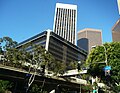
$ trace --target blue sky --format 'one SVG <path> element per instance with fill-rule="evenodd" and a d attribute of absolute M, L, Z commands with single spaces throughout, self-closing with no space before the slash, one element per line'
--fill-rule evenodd
<path fill-rule="evenodd" d="M 14 40 L 18 42 L 20 42 L 43 31 L 47 29 L 53 29 L 54 18 L 55 6 L 57 2 L 62 3 L 72 4 L 76 4 L 77 6 L 78 11 L 77 18 L 77 31 L 81 30 L 85 28 L 89 28 L 100 29 L 102 30 L 102 35 L 103 43 L 106 42 L 111 42 L 112 40 L 112 35 L 111 30 L 116 21 L 120 18 L 119 14 L 118 13 L 117 0 L 0 0 L 0 37 L 7 36 L 11 37 Z"/>

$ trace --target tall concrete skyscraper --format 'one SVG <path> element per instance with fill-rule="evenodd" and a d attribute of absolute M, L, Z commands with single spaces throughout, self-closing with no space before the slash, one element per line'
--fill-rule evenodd
<path fill-rule="evenodd" d="M 77 42 L 78 46 L 88 51 L 89 53 L 90 51 L 91 50 L 93 46 L 100 45 L 102 45 L 102 31 L 97 29 L 85 28 L 87 29 L 80 30 L 78 33 L 78 41 Z"/>
<path fill-rule="evenodd" d="M 112 38 L 113 42 L 120 42 L 120 18 L 115 24 L 112 29 Z"/>
<path fill-rule="evenodd" d="M 77 45 L 76 44 L 76 32 L 77 18 L 77 5 L 65 4 L 60 3 L 56 3 L 56 6 L 54 19 L 53 32 L 54 32 L 65 39 L 73 44 Z"/>

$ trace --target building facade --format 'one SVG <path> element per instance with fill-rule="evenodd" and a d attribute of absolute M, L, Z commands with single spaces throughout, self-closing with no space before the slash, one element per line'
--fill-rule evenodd
<path fill-rule="evenodd" d="M 86 50 L 87 52 L 89 50 L 88 41 L 88 39 L 86 38 L 80 38 L 82 39 L 78 39 L 77 42 L 77 46 L 78 46 Z"/>
<path fill-rule="evenodd" d="M 113 42 L 120 42 L 120 18 L 115 24 L 112 29 L 112 38 Z"/>
<path fill-rule="evenodd" d="M 76 32 L 77 18 L 77 5 L 64 4 L 60 3 L 56 3 L 56 6 L 54 19 L 53 32 L 54 32 L 60 36 L 73 44 L 77 45 L 76 44 Z"/>
<path fill-rule="evenodd" d="M 97 29 L 93 29 L 87 28 L 86 29 L 80 30 L 78 33 L 78 41 L 77 42 L 78 46 L 84 49 L 89 52 L 90 52 L 90 51 L 92 48 L 92 46 L 101 45 L 102 45 L 102 31 Z"/>
<path fill-rule="evenodd" d="M 53 32 L 49 30 L 47 31 L 45 31 L 41 33 L 26 40 L 18 44 L 20 45 L 16 46 L 19 48 L 23 47 L 21 46 L 30 42 L 32 42 L 34 44 L 40 45 L 42 46 L 53 55 L 54 58 L 59 61 L 69 62 L 74 61 L 85 60 L 87 56 L 87 52 L 84 50 L 69 42 L 63 38 Z M 32 49 L 32 47 L 28 47 L 27 49 L 26 47 L 26 51 L 31 51 Z"/>

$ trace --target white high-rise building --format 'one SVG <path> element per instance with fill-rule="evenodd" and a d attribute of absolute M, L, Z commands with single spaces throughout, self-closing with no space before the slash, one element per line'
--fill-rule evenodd
<path fill-rule="evenodd" d="M 53 31 L 57 34 L 73 44 L 77 45 L 76 44 L 76 32 L 77 18 L 77 5 L 65 4 L 60 3 L 56 3 L 56 6 L 54 20 Z"/>
<path fill-rule="evenodd" d="M 117 0 L 118 6 L 119 16 L 120 14 L 120 0 Z"/>

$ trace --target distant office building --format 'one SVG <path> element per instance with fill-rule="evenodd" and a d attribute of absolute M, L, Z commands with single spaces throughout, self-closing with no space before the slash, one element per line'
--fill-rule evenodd
<path fill-rule="evenodd" d="M 32 42 L 34 44 L 40 45 L 42 46 L 53 55 L 56 60 L 60 61 L 69 62 L 74 61 L 85 60 L 87 56 L 87 52 L 84 50 L 80 48 L 69 42 L 63 38 L 53 32 L 49 30 L 47 31 L 45 31 L 28 39 L 20 43 L 17 47 L 19 48 L 23 47 L 21 46 L 28 43 L 28 42 Z M 32 49 L 32 47 L 28 47 L 27 49 L 26 47 L 26 51 L 31 51 Z"/>
<path fill-rule="evenodd" d="M 77 45 L 76 44 L 76 32 L 77 18 L 77 5 L 65 4 L 60 3 L 56 3 L 56 6 L 54 19 L 53 32 L 54 32 L 65 39 L 73 44 Z"/>
<path fill-rule="evenodd" d="M 88 39 L 86 38 L 80 38 L 82 39 L 78 39 L 77 42 L 77 46 L 81 47 L 82 48 L 87 51 L 89 50 L 88 41 Z"/>
<path fill-rule="evenodd" d="M 112 36 L 113 42 L 120 42 L 120 18 L 115 24 L 112 29 Z"/>
<path fill-rule="evenodd" d="M 102 34 L 101 30 L 95 29 L 85 28 L 87 29 L 80 30 L 78 33 L 78 41 L 77 42 L 78 46 L 84 49 L 89 52 L 90 52 L 90 51 L 92 47 L 93 46 L 98 45 L 102 45 Z"/>

